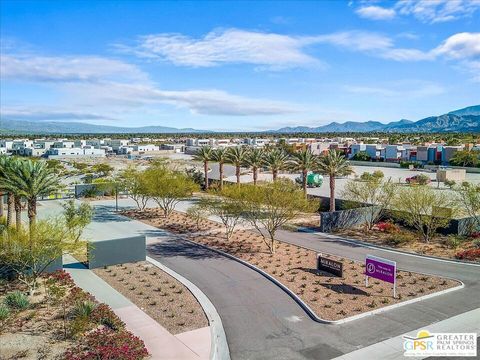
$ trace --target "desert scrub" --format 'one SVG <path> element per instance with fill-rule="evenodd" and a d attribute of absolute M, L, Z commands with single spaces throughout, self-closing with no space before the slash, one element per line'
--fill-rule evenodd
<path fill-rule="evenodd" d="M 10 308 L 18 310 L 23 310 L 27 309 L 30 305 L 30 301 L 29 301 L 28 297 L 21 292 L 17 290 L 10 293 L 6 296 L 4 301 L 6 305 Z"/>
<path fill-rule="evenodd" d="M 93 302 L 88 300 L 84 301 L 80 301 L 76 303 L 73 310 L 73 314 L 75 318 L 82 318 L 86 319 L 90 318 L 97 305 Z"/>
<path fill-rule="evenodd" d="M 7 305 L 3 304 L 0 304 L 0 323 L 2 323 L 8 319 L 10 315 L 10 310 Z"/>

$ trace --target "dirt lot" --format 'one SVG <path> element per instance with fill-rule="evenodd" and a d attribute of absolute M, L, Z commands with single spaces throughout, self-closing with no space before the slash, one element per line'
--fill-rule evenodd
<path fill-rule="evenodd" d="M 227 252 L 256 266 L 273 276 L 304 300 L 316 313 L 319 317 L 329 320 L 337 320 L 442 290 L 459 285 L 457 281 L 402 271 L 397 272 L 397 298 L 393 299 L 392 288 L 390 284 L 371 279 L 369 286 L 365 287 L 364 265 L 347 259 L 330 256 L 331 259 L 342 261 L 344 270 L 344 278 L 339 278 L 326 273 L 316 273 L 316 252 L 278 241 L 275 254 L 270 254 L 261 236 L 249 230 L 237 230 L 228 242 L 220 231 L 207 234 L 187 234 L 188 230 L 178 223 L 175 227 L 164 228 L 172 231 L 185 234 L 188 239 Z M 156 220 L 153 213 L 136 218 L 161 228 L 163 222 Z M 177 218 L 187 217 L 181 213 Z M 167 226 L 172 219 L 166 222 Z"/>
<path fill-rule="evenodd" d="M 171 333 L 176 334 L 208 326 L 208 321 L 201 306 L 196 299 L 184 285 L 172 277 L 148 262 L 138 262 L 140 263 L 110 266 L 105 269 L 95 269 L 94 272 L 143 310 Z"/>

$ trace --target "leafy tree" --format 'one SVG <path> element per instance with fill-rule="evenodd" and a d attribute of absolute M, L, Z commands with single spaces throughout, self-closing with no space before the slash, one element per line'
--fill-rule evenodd
<path fill-rule="evenodd" d="M 114 169 L 111 165 L 104 163 L 100 163 L 92 166 L 92 171 L 95 173 L 100 174 L 101 177 L 106 177 L 110 175 L 113 171 Z"/>
<path fill-rule="evenodd" d="M 372 173 L 368 172 L 364 172 L 360 177 L 361 180 L 366 181 L 372 181 L 380 180 L 384 178 L 384 174 L 382 171 L 378 170 L 377 170 Z"/>
<path fill-rule="evenodd" d="M 253 182 L 255 186 L 257 184 L 258 174 L 258 169 L 259 169 L 263 166 L 264 162 L 264 155 L 265 153 L 263 149 L 259 148 L 252 148 L 247 154 L 245 161 L 245 164 L 252 169 L 253 178 Z"/>
<path fill-rule="evenodd" d="M 358 161 L 370 161 L 371 159 L 370 155 L 365 151 L 361 151 L 357 153 L 351 158 L 351 160 Z"/>
<path fill-rule="evenodd" d="M 272 177 L 273 181 L 277 181 L 278 172 L 285 169 L 288 165 L 289 156 L 285 151 L 277 148 L 275 148 L 265 153 L 264 158 L 264 164 L 272 173 Z"/>
<path fill-rule="evenodd" d="M 435 235 L 437 229 L 447 226 L 456 211 L 455 203 L 450 195 L 445 192 L 438 191 L 428 186 L 417 186 L 413 187 L 405 187 L 400 190 L 392 204 L 394 209 L 397 210 L 397 216 L 404 220 L 406 224 L 415 228 L 419 233 L 425 242 L 429 242 Z"/>
<path fill-rule="evenodd" d="M 234 165 L 236 170 L 235 172 L 236 176 L 237 185 L 240 185 L 241 165 L 242 167 L 245 163 L 246 159 L 248 155 L 248 149 L 242 146 L 239 146 L 235 147 L 229 148 L 227 155 L 228 162 Z"/>
<path fill-rule="evenodd" d="M 221 221 L 225 228 L 225 236 L 228 241 L 236 228 L 236 226 L 240 223 L 242 216 L 244 207 L 242 198 L 237 195 L 242 189 L 236 186 L 234 190 L 231 186 L 226 186 L 220 194 L 224 196 L 214 196 L 202 198 L 199 203 L 200 208 L 201 208 L 209 214 L 218 217 Z"/>
<path fill-rule="evenodd" d="M 11 272 L 15 273 L 20 281 L 27 285 L 31 294 L 33 294 L 38 284 L 38 279 L 51 263 L 66 253 L 74 254 L 82 249 L 84 245 L 79 241 L 75 242 L 71 237 L 71 233 L 62 219 L 39 220 L 35 227 L 35 231 L 32 233 L 27 229 L 22 228 L 18 231 L 13 228 L 8 228 L 4 231 L 0 233 L 0 263 L 4 272 Z"/>
<path fill-rule="evenodd" d="M 313 170 L 317 165 L 317 158 L 309 149 L 305 149 L 292 155 L 292 159 L 291 161 L 293 169 L 301 172 L 302 187 L 305 198 L 307 197 L 307 179 L 308 171 Z"/>
<path fill-rule="evenodd" d="M 336 176 L 345 176 L 352 173 L 352 170 L 348 162 L 345 157 L 338 152 L 334 150 L 330 150 L 327 154 L 320 157 L 318 163 L 318 169 L 321 173 L 329 176 L 330 194 L 330 212 L 335 211 L 335 180 Z"/>
<path fill-rule="evenodd" d="M 128 168 L 120 172 L 118 179 L 119 184 L 122 189 L 126 190 L 129 197 L 134 200 L 139 210 L 143 211 L 146 207 L 150 197 L 148 193 L 147 182 L 146 178 L 145 173 L 130 165 Z"/>
<path fill-rule="evenodd" d="M 167 217 L 172 213 L 177 203 L 182 199 L 188 196 L 191 196 L 193 192 L 197 190 L 197 186 L 187 175 L 182 172 L 170 170 L 163 164 L 154 164 L 145 170 L 146 194 L 152 198 L 164 212 L 164 216 Z"/>
<path fill-rule="evenodd" d="M 195 221 L 198 232 L 200 229 L 200 222 L 208 218 L 208 214 L 207 207 L 200 204 L 195 204 L 187 209 L 186 213 L 188 217 L 192 218 Z"/>
<path fill-rule="evenodd" d="M 312 205 L 309 201 L 305 199 L 303 192 L 291 181 L 287 179 L 279 179 L 277 181 L 260 186 L 247 185 L 243 187 L 240 193 L 234 194 L 239 201 L 240 206 L 244 209 L 243 213 L 246 220 L 259 232 L 268 248 L 271 253 L 275 253 L 275 236 L 277 231 L 289 221 L 293 220 L 302 213 L 307 212 L 312 210 Z"/>
<path fill-rule="evenodd" d="M 343 193 L 344 198 L 357 204 L 366 204 L 370 205 L 363 208 L 361 213 L 367 230 L 371 230 L 373 227 L 380 219 L 385 210 L 389 207 L 395 195 L 396 187 L 390 179 L 384 182 L 377 177 L 373 177 L 365 181 L 348 181 L 345 186 Z"/>
<path fill-rule="evenodd" d="M 223 188 L 224 163 L 228 161 L 228 152 L 226 148 L 219 148 L 212 151 L 212 160 L 218 162 L 219 166 L 219 178 L 220 190 L 224 189 Z"/>
<path fill-rule="evenodd" d="M 67 202 L 63 204 L 64 211 L 63 213 L 67 229 L 69 230 L 72 238 L 75 242 L 79 241 L 84 229 L 91 221 L 93 217 L 93 210 L 91 206 L 87 203 L 83 202 L 77 206 L 74 199 L 72 199 Z"/>
<path fill-rule="evenodd" d="M 480 162 L 480 151 L 477 151 L 461 150 L 456 152 L 455 152 L 451 159 L 449 161 L 450 165 L 455 166 L 472 167 L 476 167 Z"/>
<path fill-rule="evenodd" d="M 202 146 L 196 153 L 194 156 L 194 160 L 202 162 L 204 167 L 204 179 L 205 184 L 204 186 L 205 190 L 208 190 L 209 186 L 208 173 L 209 169 L 208 165 L 210 161 L 212 161 L 213 154 L 213 150 L 211 147 L 207 146 Z"/>
<path fill-rule="evenodd" d="M 463 182 L 461 185 L 455 188 L 457 197 L 457 201 L 460 207 L 467 215 L 473 219 L 474 224 L 470 230 L 472 232 L 476 231 L 480 226 L 480 185 L 475 185 L 468 182 Z"/>

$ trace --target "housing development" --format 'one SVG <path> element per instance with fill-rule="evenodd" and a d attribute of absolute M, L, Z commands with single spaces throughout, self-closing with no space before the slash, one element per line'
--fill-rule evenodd
<path fill-rule="evenodd" d="M 434 1 L 142 1 L 46 1 L 0 0 L 0 360 L 26 359 L 33 360 L 238 360 L 477 359 L 480 330 L 480 113 L 477 65 L 480 54 L 480 4 L 476 0 Z"/>

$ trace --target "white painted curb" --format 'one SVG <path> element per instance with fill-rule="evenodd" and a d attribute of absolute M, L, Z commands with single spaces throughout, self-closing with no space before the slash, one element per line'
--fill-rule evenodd
<path fill-rule="evenodd" d="M 211 337 L 210 360 L 230 360 L 230 354 L 225 332 L 222 323 L 220 316 L 214 306 L 205 294 L 194 284 L 179 274 L 152 258 L 147 256 L 146 260 L 178 280 L 186 286 L 200 303 L 209 321 L 210 327 Z"/>

